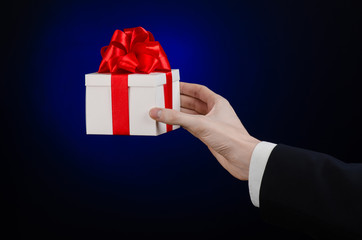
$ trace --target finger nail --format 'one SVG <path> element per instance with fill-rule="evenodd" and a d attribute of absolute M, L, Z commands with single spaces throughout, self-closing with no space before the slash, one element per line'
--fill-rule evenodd
<path fill-rule="evenodd" d="M 150 110 L 149 115 L 152 117 L 150 118 L 156 119 L 160 118 L 161 114 L 161 109 L 154 108 Z"/>

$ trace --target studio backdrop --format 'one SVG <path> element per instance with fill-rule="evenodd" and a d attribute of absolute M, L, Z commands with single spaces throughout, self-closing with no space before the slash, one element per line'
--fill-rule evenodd
<path fill-rule="evenodd" d="M 166 52 L 171 68 L 180 69 L 180 81 L 205 85 L 228 100 L 250 134 L 261 140 L 290 145 L 327 153 L 347 162 L 359 162 L 358 143 L 361 133 L 361 97 L 359 83 L 361 79 L 361 22 L 360 7 L 349 1 L 161 1 L 67 1 L 30 2 L 11 2 L 6 9 L 10 16 L 5 22 L 5 51 L 1 97 L 2 109 L 4 161 L 9 168 L 6 180 L 11 212 L 8 222 L 14 235 L 23 237 L 38 236 L 110 236 L 168 234 L 184 234 L 188 236 L 222 236 L 226 238 L 236 234 L 249 237 L 276 237 L 280 239 L 303 238 L 303 234 L 277 227 L 263 221 L 257 208 L 250 201 L 248 183 L 236 179 L 223 169 L 205 145 L 182 128 L 156 137 L 147 136 L 120 136 L 86 135 L 85 112 L 85 74 L 97 71 L 102 58 L 100 52 L 102 47 L 108 45 L 114 30 L 141 26 L 151 32 Z"/>

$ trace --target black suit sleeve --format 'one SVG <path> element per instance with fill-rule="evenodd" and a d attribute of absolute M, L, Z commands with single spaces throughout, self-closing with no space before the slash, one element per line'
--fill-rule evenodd
<path fill-rule="evenodd" d="M 263 218 L 268 222 L 303 232 L 318 238 L 334 239 L 338 236 L 343 237 L 340 239 L 362 239 L 362 164 L 348 164 L 340 161 L 328 155 L 303 149 L 292 147 L 286 145 L 278 144 L 273 150 L 270 156 L 265 169 L 260 190 L 260 210 Z"/>

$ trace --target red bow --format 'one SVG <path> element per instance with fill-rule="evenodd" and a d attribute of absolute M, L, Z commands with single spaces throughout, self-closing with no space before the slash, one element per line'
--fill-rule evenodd
<path fill-rule="evenodd" d="M 149 73 L 155 71 L 169 71 L 171 70 L 169 62 L 166 55 L 159 42 L 154 40 L 153 34 L 141 27 L 134 28 L 130 28 L 124 29 L 124 33 L 120 30 L 116 30 L 113 35 L 109 45 L 102 48 L 101 50 L 102 60 L 100 64 L 98 72 L 103 73 Z"/>

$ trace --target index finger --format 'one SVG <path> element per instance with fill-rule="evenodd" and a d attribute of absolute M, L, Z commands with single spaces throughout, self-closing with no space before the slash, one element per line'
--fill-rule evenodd
<path fill-rule="evenodd" d="M 180 82 L 180 93 L 184 95 L 186 95 L 199 99 L 204 102 L 208 105 L 210 104 L 214 104 L 217 99 L 219 96 L 219 95 L 215 93 L 204 85 L 187 83 L 185 82 Z"/>

